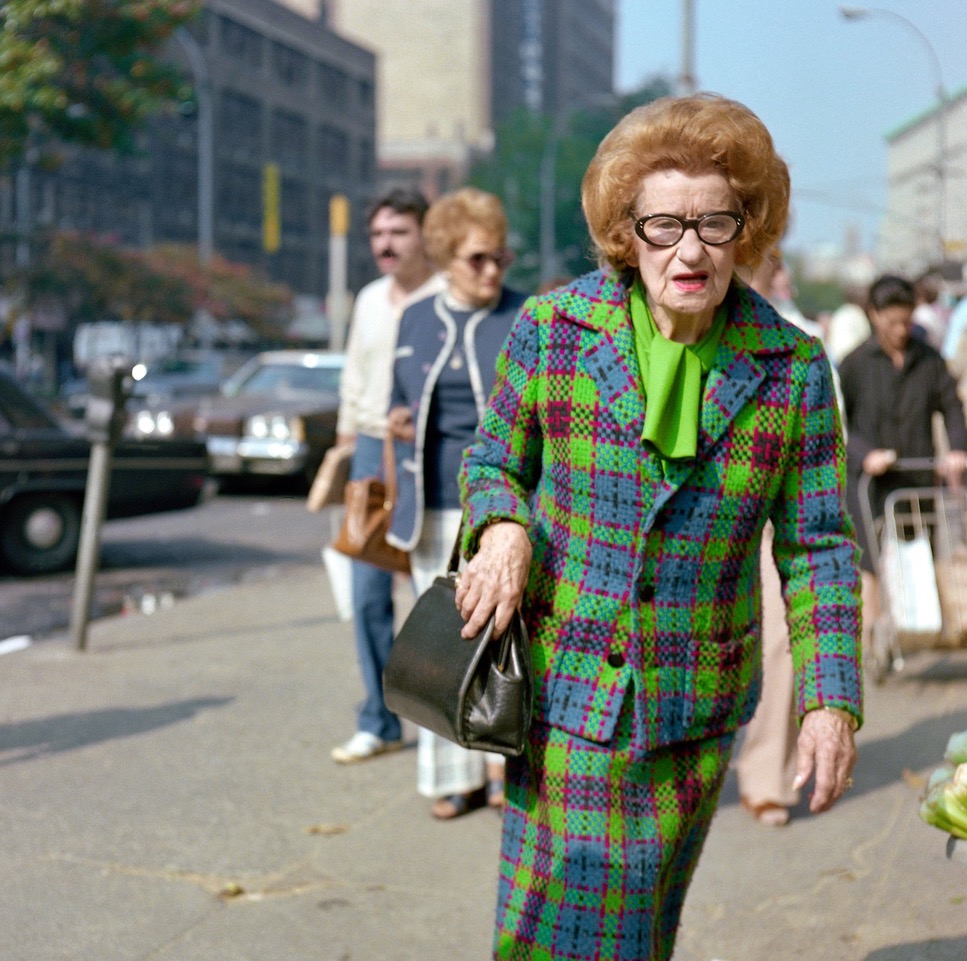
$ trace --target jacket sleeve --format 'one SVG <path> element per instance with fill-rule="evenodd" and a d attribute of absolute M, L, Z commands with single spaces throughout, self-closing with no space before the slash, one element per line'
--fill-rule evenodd
<path fill-rule="evenodd" d="M 337 419 L 337 434 L 355 435 L 359 433 L 359 404 L 366 387 L 365 378 L 363 374 L 358 315 L 359 300 L 358 297 L 352 316 L 346 350 L 346 361 L 340 380 L 340 401 Z"/>
<path fill-rule="evenodd" d="M 862 720 L 862 681 L 860 667 L 860 577 L 854 527 L 845 507 L 845 453 L 839 414 L 829 365 L 819 346 L 811 343 L 804 372 L 805 378 L 795 416 L 789 420 L 791 455 L 771 517 L 775 526 L 774 555 L 783 586 L 794 665 L 798 716 L 822 706 L 843 708 Z"/>
<path fill-rule="evenodd" d="M 540 388 L 540 327 L 532 299 L 524 305 L 497 360 L 495 384 L 473 443 L 464 453 L 460 477 L 461 494 L 468 520 L 465 526 L 464 543 L 465 554 L 470 557 L 476 551 L 480 533 L 485 526 L 497 520 L 512 520 L 527 527 L 530 522 L 529 498 L 539 478 L 543 446 L 538 399 Z"/>

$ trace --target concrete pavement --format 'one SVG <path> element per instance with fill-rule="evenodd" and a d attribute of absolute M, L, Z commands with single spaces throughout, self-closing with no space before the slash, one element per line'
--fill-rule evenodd
<path fill-rule="evenodd" d="M 73 652 L 67 634 L 0 657 L 0 960 L 9 961 L 479 961 L 488 957 L 500 820 L 486 809 L 451 823 L 435 823 L 415 789 L 415 750 L 348 768 L 330 762 L 329 749 L 350 733 L 359 689 L 350 626 L 339 620 L 321 566 L 287 570 L 270 580 L 179 601 L 169 610 L 104 619 L 91 625 L 87 653 Z M 911 657 L 905 672 L 868 693 L 868 722 L 861 734 L 855 790 L 834 811 L 817 818 L 800 810 L 787 829 L 762 829 L 739 808 L 731 779 L 689 897 L 675 961 L 963 961 L 967 958 L 967 864 L 945 859 L 945 835 L 921 822 L 916 813 L 924 779 L 940 760 L 950 732 L 967 729 L 967 651 Z"/>

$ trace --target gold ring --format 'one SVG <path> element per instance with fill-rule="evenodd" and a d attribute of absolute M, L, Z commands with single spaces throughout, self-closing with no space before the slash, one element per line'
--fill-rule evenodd
<path fill-rule="evenodd" d="M 852 777 L 846 777 L 844 784 L 844 790 L 848 790 L 852 789 L 854 785 L 854 781 Z"/>

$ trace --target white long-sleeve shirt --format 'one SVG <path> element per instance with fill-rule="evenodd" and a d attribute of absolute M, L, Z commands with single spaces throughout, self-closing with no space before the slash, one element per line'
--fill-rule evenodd
<path fill-rule="evenodd" d="M 362 287 L 355 300 L 346 350 L 346 363 L 341 380 L 337 433 L 341 435 L 364 434 L 379 438 L 384 438 L 399 320 L 406 305 L 434 294 L 443 287 L 443 276 L 437 273 L 411 293 L 401 305 L 393 305 L 390 300 L 393 277 L 386 275 Z"/>

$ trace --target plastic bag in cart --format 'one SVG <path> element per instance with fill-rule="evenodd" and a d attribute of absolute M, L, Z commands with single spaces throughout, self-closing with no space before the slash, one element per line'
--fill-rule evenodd
<path fill-rule="evenodd" d="M 901 648 L 908 651 L 933 645 L 939 639 L 942 627 L 942 613 L 938 591 L 933 555 L 928 535 L 924 532 L 907 541 L 890 535 L 884 539 L 880 561 L 881 575 L 885 592 L 885 599 Z"/>

